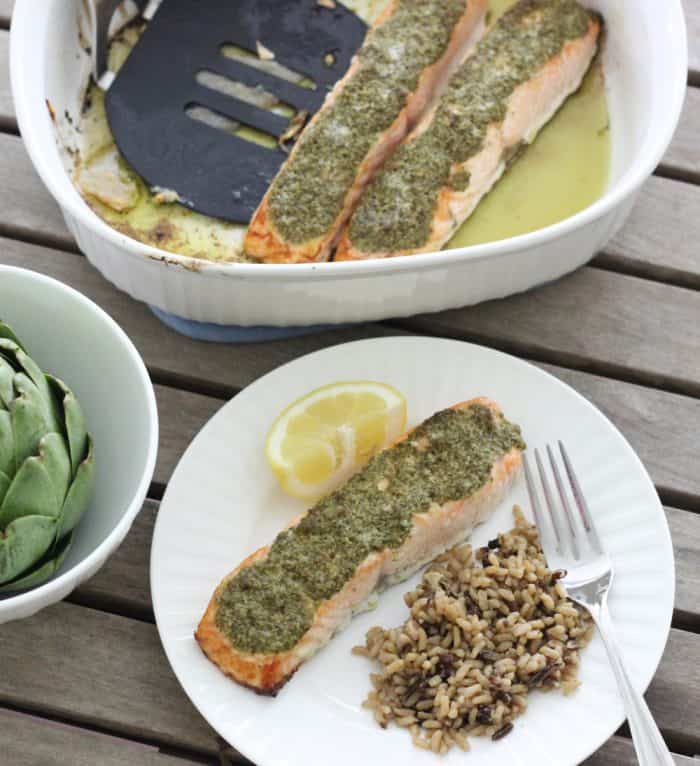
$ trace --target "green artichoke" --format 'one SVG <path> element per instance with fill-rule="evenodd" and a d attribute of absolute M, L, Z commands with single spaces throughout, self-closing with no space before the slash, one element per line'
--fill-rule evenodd
<path fill-rule="evenodd" d="M 73 530 L 89 504 L 93 492 L 95 471 L 92 440 L 86 431 L 83 414 L 76 398 L 63 382 L 41 371 L 9 327 L 0 320 L 0 592 L 34 587 L 52 576 L 64 560 L 71 543 Z"/>

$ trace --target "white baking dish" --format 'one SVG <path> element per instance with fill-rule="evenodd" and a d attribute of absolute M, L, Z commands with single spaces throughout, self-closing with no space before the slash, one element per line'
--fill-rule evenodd
<path fill-rule="evenodd" d="M 687 46 L 681 0 L 591 0 L 587 4 L 604 14 L 608 33 L 603 57 L 611 119 L 613 153 L 610 183 L 603 197 L 577 215 L 539 231 L 499 242 L 403 258 L 369 261 L 296 265 L 216 264 L 176 255 L 137 242 L 112 229 L 91 211 L 72 184 L 57 144 L 57 135 L 45 104 L 48 98 L 58 114 L 77 112 L 87 77 L 88 60 L 79 42 L 78 24 L 82 0 L 17 0 L 13 16 L 10 47 L 12 84 L 20 129 L 33 163 L 62 210 L 68 226 L 86 256 L 115 285 L 159 309 L 186 319 L 229 325 L 303 325 L 374 320 L 452 308 L 514 293 L 556 278 L 584 264 L 616 233 L 629 213 L 641 184 L 653 171 L 670 142 L 680 114 L 686 86 Z"/>

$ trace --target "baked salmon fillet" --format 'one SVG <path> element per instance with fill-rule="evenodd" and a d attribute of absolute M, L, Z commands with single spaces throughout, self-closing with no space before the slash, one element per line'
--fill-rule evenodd
<path fill-rule="evenodd" d="M 369 179 L 415 124 L 437 92 L 445 86 L 451 69 L 483 32 L 487 0 L 391 0 L 368 33 L 364 43 L 343 78 L 338 81 L 322 106 L 307 126 L 253 216 L 244 241 L 246 255 L 264 262 L 287 263 L 323 261 L 327 259 Z"/>
<path fill-rule="evenodd" d="M 599 17 L 582 8 L 575 0 L 520 0 L 492 26 L 461 67 L 454 73 L 439 102 L 429 110 L 368 187 L 338 245 L 335 260 L 350 260 L 407 255 L 438 250 L 447 242 L 501 176 L 521 148 L 530 143 L 571 93 L 577 90 L 596 53 L 601 26 Z"/>
<path fill-rule="evenodd" d="M 406 578 L 442 552 L 465 539 L 476 524 L 484 520 L 498 504 L 520 468 L 524 446 L 519 428 L 506 420 L 497 405 L 487 398 L 476 398 L 437 413 L 373 458 L 348 482 L 296 518 L 271 544 L 254 552 L 225 577 L 215 591 L 194 636 L 209 659 L 234 680 L 262 694 L 275 695 L 301 665 L 347 625 L 353 615 L 369 607 L 376 592 Z"/>

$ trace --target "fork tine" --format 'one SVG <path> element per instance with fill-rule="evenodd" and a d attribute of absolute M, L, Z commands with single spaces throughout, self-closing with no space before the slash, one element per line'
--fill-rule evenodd
<path fill-rule="evenodd" d="M 556 538 L 557 542 L 557 551 L 562 552 L 562 539 L 556 515 L 556 512 L 550 487 L 538 449 L 535 449 L 535 459 L 538 469 L 549 514 Z"/>
<path fill-rule="evenodd" d="M 600 554 L 604 552 L 587 504 L 570 459 L 562 441 L 558 440 L 558 444 L 571 487 L 573 495 L 575 501 L 591 544 L 594 551 Z"/>
<path fill-rule="evenodd" d="M 530 462 L 527 455 L 523 455 L 523 467 L 529 496 L 541 547 L 546 557 L 551 557 L 555 555 L 561 555 L 561 547 L 557 535 L 558 533 L 556 527 L 552 528 L 552 524 L 547 522 L 547 516 L 543 511 L 540 501 L 535 479 L 531 469 Z"/>
<path fill-rule="evenodd" d="M 563 508 L 570 535 L 569 541 L 575 560 L 579 560 L 581 556 L 576 533 L 575 520 L 558 467 L 551 446 L 546 447 L 554 478 L 556 484 Z"/>
<path fill-rule="evenodd" d="M 536 526 L 542 536 L 544 528 L 543 524 L 544 520 L 533 476 L 532 475 L 527 455 L 523 455 L 523 465 L 527 488 L 533 511 Z"/>

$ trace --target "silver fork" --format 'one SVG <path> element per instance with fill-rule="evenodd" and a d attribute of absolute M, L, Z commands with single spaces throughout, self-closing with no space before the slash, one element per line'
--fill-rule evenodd
<path fill-rule="evenodd" d="M 603 640 L 624 704 L 638 760 L 642 766 L 674 766 L 674 762 L 641 693 L 635 689 L 624 665 L 607 604 L 607 596 L 613 580 L 614 569 L 597 533 L 585 499 L 564 445 L 558 441 L 559 451 L 576 511 L 574 511 L 553 449 L 548 445 L 546 449 L 559 500 L 557 504 L 540 452 L 535 448 L 534 454 L 545 500 L 546 513 L 542 507 L 527 456 L 524 461 L 526 482 L 543 550 L 550 568 L 565 570 L 566 574 L 562 581 L 570 598 L 589 611 Z"/>

